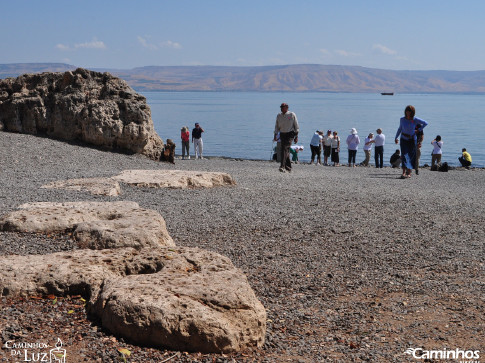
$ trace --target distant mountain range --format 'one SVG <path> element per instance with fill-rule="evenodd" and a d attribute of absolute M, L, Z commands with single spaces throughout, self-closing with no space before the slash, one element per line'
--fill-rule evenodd
<path fill-rule="evenodd" d="M 312 65 L 302 65 L 261 66 L 255 67 L 211 66 L 149 66 L 126 70 L 116 69 L 92 69 L 101 72 L 107 71 L 126 80 L 131 87 L 138 91 L 251 91 L 352 92 L 378 93 L 383 92 L 408 93 L 485 93 L 485 71 L 399 71 L 368 68 L 356 66 Z M 0 78 L 15 77 L 25 73 L 58 72 L 75 69 L 75 66 L 59 63 L 18 63 L 16 64 L 0 64 Z"/>

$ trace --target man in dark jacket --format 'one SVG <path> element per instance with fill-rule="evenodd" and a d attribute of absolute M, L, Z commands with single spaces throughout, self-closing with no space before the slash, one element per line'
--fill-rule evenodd
<path fill-rule="evenodd" d="M 195 127 L 192 131 L 192 142 L 194 145 L 195 155 L 195 159 L 199 158 L 203 159 L 202 153 L 203 151 L 203 143 L 201 135 L 205 131 L 200 127 L 199 123 L 195 123 Z"/>

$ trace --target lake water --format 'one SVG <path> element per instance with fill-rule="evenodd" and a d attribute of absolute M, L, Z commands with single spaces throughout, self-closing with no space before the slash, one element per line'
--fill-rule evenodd
<path fill-rule="evenodd" d="M 360 162 L 365 158 L 362 150 L 363 140 L 370 132 L 376 134 L 375 130 L 380 127 L 386 136 L 384 160 L 387 166 L 391 155 L 398 147 L 394 142 L 394 137 L 406 104 L 415 105 L 417 117 L 426 120 L 429 124 L 424 130 L 425 137 L 422 150 L 421 164 L 430 163 L 432 147 L 430 143 L 439 134 L 444 142 L 442 160 L 452 165 L 460 165 L 457 159 L 461 154 L 461 150 L 464 146 L 472 156 L 474 166 L 485 166 L 485 152 L 480 140 L 482 130 L 485 124 L 485 95 L 441 94 L 396 94 L 392 96 L 382 96 L 378 94 L 308 93 L 275 92 L 269 93 L 247 92 L 145 92 L 156 130 L 163 139 L 172 138 L 177 145 L 176 153 L 180 155 L 180 128 L 187 125 L 191 131 L 197 121 L 203 126 L 204 155 L 266 160 L 270 159 L 273 144 L 272 140 L 276 116 L 279 111 L 279 105 L 283 102 L 290 104 L 290 110 L 296 113 L 300 126 L 299 145 L 303 145 L 305 149 L 299 156 L 301 161 L 309 161 L 311 154 L 309 146 L 311 137 L 317 129 L 325 131 L 329 129 L 338 131 L 344 145 L 341 149 L 341 161 L 346 161 L 347 155 L 345 140 L 353 126 L 357 129 L 361 140 L 356 162 Z M 191 144 L 191 155 L 193 155 L 193 144 Z"/>

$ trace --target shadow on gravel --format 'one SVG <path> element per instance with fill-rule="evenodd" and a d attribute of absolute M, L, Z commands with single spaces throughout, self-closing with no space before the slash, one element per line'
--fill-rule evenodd
<path fill-rule="evenodd" d="M 367 177 L 371 178 L 386 179 L 400 179 L 400 175 L 401 174 L 397 175 L 393 173 L 394 174 L 378 174 L 370 175 Z"/>

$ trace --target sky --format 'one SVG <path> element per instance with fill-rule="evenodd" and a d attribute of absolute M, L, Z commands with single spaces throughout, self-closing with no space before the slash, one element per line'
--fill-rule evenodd
<path fill-rule="evenodd" d="M 156 1 L 142 0 L 83 0 L 0 0 L 0 64 L 17 63 L 65 63 L 84 68 L 125 69 L 146 66 L 185 66 L 189 65 L 252 66 L 299 64 L 353 65 L 374 68 L 398 70 L 485 70 L 485 0 L 413 0 L 401 1 L 353 0 L 315 1 L 263 0 L 160 0 Z"/>

